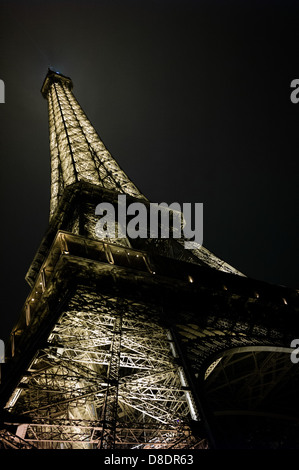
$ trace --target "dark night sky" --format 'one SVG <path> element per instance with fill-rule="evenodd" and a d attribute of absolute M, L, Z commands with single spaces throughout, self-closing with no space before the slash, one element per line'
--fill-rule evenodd
<path fill-rule="evenodd" d="M 0 1 L 0 77 L 6 84 L 6 104 L 0 104 L 1 279 L 1 311 L 0 338 L 5 338 L 18 316 L 28 292 L 24 277 L 47 227 L 50 189 L 50 167 L 47 106 L 39 91 L 49 65 L 73 79 L 75 95 L 109 150 L 136 185 L 152 202 L 204 202 L 204 246 L 249 276 L 272 283 L 298 288 L 298 196 L 299 106 L 290 102 L 290 82 L 299 76 L 299 2 L 283 1 L 193 1 L 189 0 L 131 1 L 11 1 Z"/>

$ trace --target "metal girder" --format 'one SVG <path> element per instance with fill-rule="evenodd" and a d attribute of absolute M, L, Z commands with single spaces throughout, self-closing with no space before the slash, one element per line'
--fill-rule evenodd
<path fill-rule="evenodd" d="M 5 429 L 1 430 L 0 431 L 0 449 L 31 449 L 35 448 L 34 445 L 27 440 L 26 441 L 21 438 L 20 437 Z"/>
<path fill-rule="evenodd" d="M 101 422 L 86 422 L 79 420 L 56 420 L 55 424 L 47 423 L 32 423 L 21 425 L 26 428 L 26 441 L 15 435 L 6 431 L 0 432 L 1 437 L 4 438 L 8 446 L 16 448 L 35 448 L 35 445 L 42 444 L 51 444 L 58 447 L 61 444 L 75 445 L 82 444 L 97 447 L 99 444 L 99 436 L 103 435 L 104 429 Z M 182 429 L 179 434 L 176 430 L 164 427 L 141 425 L 138 423 L 133 423 L 128 427 L 124 426 L 115 428 L 116 434 L 115 447 L 129 446 L 135 448 L 140 446 L 140 442 L 142 439 L 142 446 L 165 448 L 170 446 L 184 445 L 188 442 L 190 446 L 195 445 L 204 441 L 192 438 L 188 429 Z"/>
<path fill-rule="evenodd" d="M 117 446 L 154 447 L 167 447 L 193 441 L 189 427 L 190 413 L 187 397 L 188 389 L 182 381 L 180 368 L 175 360 L 168 332 L 156 322 L 154 311 L 143 305 L 92 293 L 97 300 L 92 306 L 89 298 L 86 305 L 87 292 L 82 289 L 72 301 L 81 301 L 80 307 L 76 312 L 71 308 L 63 313 L 48 337 L 47 344 L 38 351 L 20 382 L 14 397 L 7 405 L 8 410 L 29 419 L 24 439 L 38 447 L 66 447 L 75 448 L 96 447 L 109 448 Z"/>
<path fill-rule="evenodd" d="M 279 353 L 276 351 L 270 351 L 256 350 L 253 346 L 251 351 L 244 352 L 231 350 L 225 354 L 215 362 L 213 370 L 208 374 L 206 374 L 206 390 L 209 398 L 216 406 L 215 412 L 218 413 L 221 407 L 224 409 L 231 410 L 231 414 L 240 410 L 247 410 L 247 414 L 257 412 L 261 404 L 265 403 L 274 390 L 279 398 L 279 388 L 287 388 L 286 385 L 291 378 L 298 374 L 297 369 L 291 361 L 287 353 Z"/>
<path fill-rule="evenodd" d="M 57 206 L 64 187 L 83 179 L 107 188 L 119 190 L 130 195 L 140 197 L 141 193 L 129 179 L 109 153 L 72 93 L 67 82 L 56 79 L 51 82 L 46 95 L 48 103 L 51 159 L 51 195 L 50 212 L 52 216 Z"/>

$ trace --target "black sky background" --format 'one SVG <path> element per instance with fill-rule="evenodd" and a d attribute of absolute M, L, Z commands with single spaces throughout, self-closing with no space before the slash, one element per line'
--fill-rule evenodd
<path fill-rule="evenodd" d="M 29 1 L 0 1 L 0 77 L 6 85 L 6 103 L 0 105 L 1 294 L 0 299 L 0 337 L 5 338 L 16 321 L 29 290 L 24 278 L 48 224 L 50 188 L 50 166 L 47 105 L 39 91 L 49 66 L 72 78 L 76 97 L 111 153 L 142 192 L 153 202 L 204 202 L 204 246 L 248 276 L 272 283 L 298 288 L 298 194 L 299 106 L 290 102 L 290 82 L 299 76 L 299 2 L 283 1 L 158 1 L 90 1 Z"/>

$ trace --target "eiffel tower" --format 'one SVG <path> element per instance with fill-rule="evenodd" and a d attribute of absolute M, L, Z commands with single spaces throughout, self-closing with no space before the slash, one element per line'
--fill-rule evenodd
<path fill-rule="evenodd" d="M 284 446 L 299 447 L 299 409 L 296 397 L 299 390 L 299 365 L 291 361 L 291 341 L 299 336 L 298 290 L 250 279 L 203 247 L 187 251 L 180 239 L 114 237 L 102 239 L 97 236 L 95 207 L 103 200 L 116 206 L 118 195 L 126 195 L 128 202 L 150 203 L 112 157 L 75 98 L 71 78 L 49 69 L 40 91 L 48 104 L 51 163 L 51 193 L 49 226 L 25 278 L 31 290 L 6 346 L 6 360 L 2 367 L 0 440 L 2 449 L 170 449 L 247 448 Z"/>

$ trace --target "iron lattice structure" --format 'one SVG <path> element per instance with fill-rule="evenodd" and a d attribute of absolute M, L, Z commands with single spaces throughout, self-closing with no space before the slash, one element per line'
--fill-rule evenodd
<path fill-rule="evenodd" d="M 30 416 L 34 423 L 26 428 L 26 441 L 39 446 L 87 448 L 96 446 L 100 448 L 154 446 L 166 447 L 177 442 L 193 443 L 186 427 L 192 398 L 183 385 L 186 381 L 182 370 L 175 362 L 175 357 L 170 348 L 171 340 L 165 329 L 157 326 L 157 313 L 145 305 L 126 302 L 122 299 L 110 298 L 87 291 L 86 287 L 78 290 L 50 334 L 46 346 L 38 351 L 18 389 L 19 396 L 12 397 L 12 408 L 16 414 Z"/>
<path fill-rule="evenodd" d="M 114 160 L 97 134 L 72 93 L 73 84 L 70 78 L 49 69 L 41 90 L 48 103 L 51 161 L 51 194 L 49 227 L 26 276 L 31 291 L 10 337 L 10 353 L 4 366 L 1 390 L 1 415 L 0 444 L 3 448 L 96 449 L 202 449 L 224 445 L 229 428 L 226 416 L 266 416 L 270 427 L 279 407 L 283 423 L 293 420 L 295 429 L 299 428 L 299 409 L 295 407 L 286 408 L 282 403 L 291 403 L 299 389 L 298 369 L 287 360 L 290 341 L 298 327 L 298 291 L 249 279 L 206 249 L 184 250 L 182 240 L 164 239 L 99 239 L 95 230 L 96 223 L 95 206 L 102 201 L 116 202 L 118 193 L 126 194 L 130 201 L 148 201 Z M 240 430 L 239 423 L 230 428 L 234 441 Z M 243 442 L 249 443 L 246 432 Z M 278 400 L 281 389 L 283 402 Z"/>
<path fill-rule="evenodd" d="M 142 195 L 122 170 L 106 148 L 72 93 L 72 81 L 68 78 L 57 74 L 48 74 L 44 83 L 42 91 L 48 102 L 51 161 L 51 192 L 50 217 L 54 213 L 65 187 L 80 181 L 85 181 L 137 197 Z"/>

